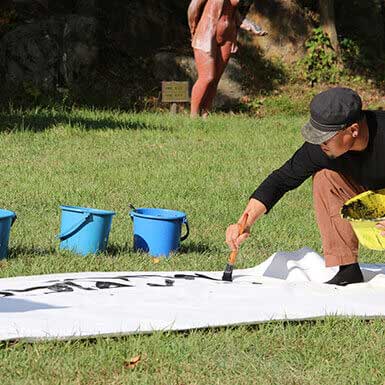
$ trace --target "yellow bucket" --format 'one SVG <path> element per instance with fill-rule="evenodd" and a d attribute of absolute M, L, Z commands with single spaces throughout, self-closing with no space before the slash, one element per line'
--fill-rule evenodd
<path fill-rule="evenodd" d="M 345 202 L 340 211 L 342 218 L 346 219 L 350 222 L 359 241 L 362 245 L 370 249 L 377 250 L 385 250 L 385 237 L 380 235 L 381 230 L 375 227 L 376 223 L 381 221 L 385 221 L 385 189 L 375 191 L 367 191 L 356 196 Z"/>

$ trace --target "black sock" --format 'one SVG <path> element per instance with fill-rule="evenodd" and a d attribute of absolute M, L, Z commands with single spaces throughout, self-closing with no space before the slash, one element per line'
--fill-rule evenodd
<path fill-rule="evenodd" d="M 341 286 L 345 286 L 349 284 L 358 283 L 363 282 L 363 276 L 358 263 L 355 263 L 347 265 L 339 266 L 339 272 L 330 280 L 324 283 L 328 284 L 332 284 Z"/>

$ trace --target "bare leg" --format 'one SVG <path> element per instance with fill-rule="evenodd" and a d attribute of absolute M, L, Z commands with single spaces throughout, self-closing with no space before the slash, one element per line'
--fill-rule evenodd
<path fill-rule="evenodd" d="M 191 117 L 199 116 L 200 112 L 202 108 L 203 101 L 211 85 L 215 79 L 215 62 L 214 57 L 210 56 L 210 54 L 198 49 L 194 49 L 194 54 L 196 66 L 198 74 L 198 78 L 194 85 L 192 89 L 191 102 Z"/>
<path fill-rule="evenodd" d="M 214 80 L 210 86 L 208 91 L 204 99 L 202 104 L 203 114 L 207 114 L 211 110 L 212 106 L 217 90 L 218 84 L 223 73 L 227 65 L 231 55 L 231 49 L 232 43 L 227 41 L 224 45 L 218 46 L 216 54 L 215 67 L 215 71 Z"/>

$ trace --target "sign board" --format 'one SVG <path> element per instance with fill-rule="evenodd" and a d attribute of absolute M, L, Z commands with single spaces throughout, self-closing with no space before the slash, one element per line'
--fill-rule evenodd
<path fill-rule="evenodd" d="M 191 99 L 189 99 L 188 81 L 162 81 L 162 102 L 187 102 Z"/>

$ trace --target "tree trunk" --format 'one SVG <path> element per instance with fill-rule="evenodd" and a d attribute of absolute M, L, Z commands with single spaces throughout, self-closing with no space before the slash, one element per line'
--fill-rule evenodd
<path fill-rule="evenodd" d="M 339 45 L 337 33 L 335 23 L 335 19 L 334 0 L 319 0 L 320 20 L 323 31 L 327 34 L 330 39 L 333 48 L 338 54 L 339 50 Z"/>

